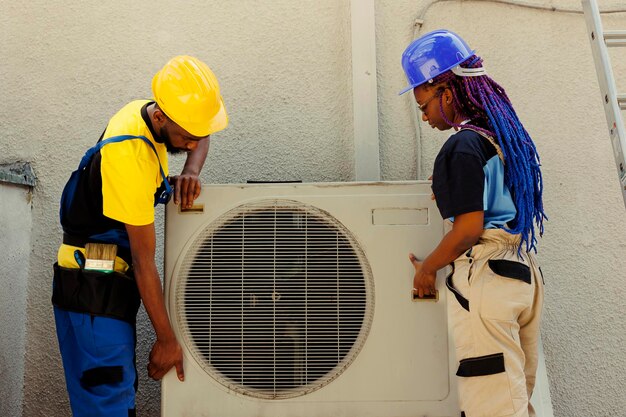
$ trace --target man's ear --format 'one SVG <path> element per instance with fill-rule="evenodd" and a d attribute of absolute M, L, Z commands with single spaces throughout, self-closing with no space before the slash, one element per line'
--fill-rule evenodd
<path fill-rule="evenodd" d="M 167 121 L 167 117 L 163 111 L 160 108 L 156 107 L 154 111 L 152 116 L 155 123 L 158 128 L 162 127 L 165 123 Z"/>

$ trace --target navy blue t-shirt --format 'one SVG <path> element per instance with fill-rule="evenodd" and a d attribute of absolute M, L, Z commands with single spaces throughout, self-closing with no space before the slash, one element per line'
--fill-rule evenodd
<path fill-rule="evenodd" d="M 484 137 L 475 131 L 467 129 L 461 129 L 445 142 L 436 158 L 433 173 L 433 192 L 435 196 L 437 205 L 443 218 L 448 218 L 453 221 L 455 216 L 473 211 L 484 211 L 484 229 L 501 228 L 516 217 L 516 209 L 510 191 L 504 182 L 504 164 L 498 155 L 495 147 Z"/>

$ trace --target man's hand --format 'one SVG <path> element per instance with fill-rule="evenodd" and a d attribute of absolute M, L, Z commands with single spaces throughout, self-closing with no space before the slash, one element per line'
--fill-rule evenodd
<path fill-rule="evenodd" d="M 183 363 L 182 350 L 176 339 L 174 332 L 169 321 L 164 301 L 162 288 L 155 262 L 156 235 L 153 223 L 141 226 L 125 225 L 129 236 L 135 279 L 143 304 L 157 336 L 157 340 L 153 346 L 149 358 L 148 372 L 150 377 L 157 380 L 161 379 L 172 367 L 176 367 L 179 379 L 183 381 Z"/>
<path fill-rule="evenodd" d="M 201 191 L 201 183 L 198 176 L 187 174 L 182 174 L 178 176 L 170 177 L 170 182 L 174 189 L 174 204 L 180 204 L 184 208 L 191 208 L 195 199 L 197 199 Z"/>
<path fill-rule="evenodd" d="M 161 341 L 157 339 L 152 348 L 149 358 L 149 363 L 147 367 L 148 375 L 155 380 L 160 380 L 172 367 L 176 367 L 177 376 L 180 381 L 184 381 L 183 358 L 182 349 L 176 339 L 172 339 L 165 341 Z"/>
<path fill-rule="evenodd" d="M 208 151 L 211 138 L 207 137 L 199 141 L 196 148 L 190 152 L 188 152 L 184 167 L 179 176 L 175 176 L 170 178 L 172 184 L 174 188 L 174 204 L 181 204 L 181 208 L 191 208 L 195 199 L 200 195 L 201 187 L 199 176 L 205 161 Z"/>
<path fill-rule="evenodd" d="M 431 273 L 424 271 L 422 267 L 423 263 L 418 260 L 413 253 L 409 253 L 409 258 L 415 269 L 415 273 L 413 281 L 413 293 L 417 295 L 419 298 L 423 298 L 426 295 L 432 295 L 436 294 L 436 273 Z"/>

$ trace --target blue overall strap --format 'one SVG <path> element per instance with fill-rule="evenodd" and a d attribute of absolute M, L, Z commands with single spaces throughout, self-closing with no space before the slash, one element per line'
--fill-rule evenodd
<path fill-rule="evenodd" d="M 131 139 L 140 139 L 149 145 L 156 155 L 165 190 L 157 199 L 155 206 L 159 203 L 166 204 L 172 193 L 172 189 L 165 175 L 156 149 L 152 142 L 143 136 L 127 135 L 119 135 L 101 141 L 86 151 L 80 162 L 78 169 L 72 173 L 69 180 L 64 188 L 61 198 L 60 211 L 60 220 L 62 225 L 71 205 L 81 172 L 86 168 L 95 154 L 106 144 L 119 142 Z M 129 248 L 128 236 L 125 230 L 112 229 L 101 234 L 90 236 L 91 239 L 118 244 L 123 247 Z"/>
<path fill-rule="evenodd" d="M 101 141 L 87 151 L 81 160 L 78 170 L 81 171 L 87 166 L 95 154 L 106 144 L 119 142 L 131 139 L 141 139 L 151 147 L 154 152 L 159 164 L 160 172 L 166 189 L 166 193 L 171 194 L 172 190 L 170 185 L 163 171 L 159 156 L 153 143 L 144 136 L 126 135 L 120 135 L 118 136 L 111 137 Z"/>
<path fill-rule="evenodd" d="M 84 166 L 86 166 L 93 155 L 105 145 L 111 143 L 119 142 L 131 139 L 141 139 L 151 147 L 157 158 L 164 185 L 166 189 L 159 197 L 156 202 L 155 206 L 160 203 L 165 203 L 168 201 L 172 191 L 171 187 L 163 171 L 159 156 L 153 143 L 144 136 L 124 135 L 120 135 L 109 138 L 98 143 L 88 151 L 83 160 L 88 157 Z M 91 239 L 98 240 L 106 242 L 113 243 L 126 248 L 130 248 L 129 238 L 125 230 L 112 229 L 100 234 L 90 236 Z M 81 167 L 83 163 L 81 160 Z"/>
<path fill-rule="evenodd" d="M 166 177 L 162 168 L 158 154 L 152 142 L 143 136 L 132 136 L 135 138 L 140 138 L 150 146 L 154 152 L 158 162 L 161 174 L 165 188 L 165 191 L 160 195 L 155 203 L 155 206 L 159 204 L 165 204 L 168 202 L 173 191 Z"/>

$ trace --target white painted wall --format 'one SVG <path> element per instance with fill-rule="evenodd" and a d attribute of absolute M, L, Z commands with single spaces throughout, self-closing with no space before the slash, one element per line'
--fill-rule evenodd
<path fill-rule="evenodd" d="M 0 319 L 0 373 L 2 380 L 0 387 L 0 416 L 20 416 L 22 412 L 26 319 L 27 288 L 31 250 L 31 229 L 32 225 L 30 188 L 0 181 L 0 247 L 2 251 L 0 258 Z"/>
<path fill-rule="evenodd" d="M 30 159 L 40 181 L 34 192 L 31 264 L 28 280 L 28 312 L 23 416 L 68 415 L 68 410 L 50 303 L 51 267 L 60 238 L 57 214 L 60 190 L 85 149 L 97 139 L 110 115 L 130 99 L 149 97 L 151 75 L 174 54 L 195 54 L 211 65 L 220 80 L 231 119 L 230 128 L 215 135 L 203 174 L 204 182 L 226 183 L 256 180 L 351 181 L 354 177 L 351 72 L 350 9 L 349 0 L 254 0 L 202 2 L 120 1 L 99 2 L 35 0 L 26 3 L 0 2 L 0 85 L 5 98 L 0 109 L 0 163 Z M 626 213 L 620 194 L 582 15 L 481 1 L 377 0 L 376 27 L 381 177 L 386 180 L 428 178 L 435 154 L 447 135 L 416 127 L 410 96 L 396 96 L 405 82 L 399 62 L 402 51 L 416 35 L 415 18 L 424 17 L 423 32 L 444 26 L 457 31 L 483 56 L 490 74 L 505 87 L 542 156 L 545 185 L 545 205 L 550 219 L 539 249 L 547 284 L 543 339 L 556 417 L 600 417 L 622 415 L 626 407 L 626 360 L 622 352 L 626 336 L 626 299 L 622 285 L 626 268 Z M 139 409 L 145 417 L 159 415 L 159 385 L 148 380 L 144 371 L 152 334 L 144 312 L 139 320 Z M 524 0 L 524 4 L 581 9 L 578 0 Z M 614 60 L 622 92 L 626 92 L 626 54 L 615 51 Z M 626 29 L 626 13 L 605 15 L 606 28 Z M 603 0 L 602 8 L 626 7 L 621 0 Z M 172 171 L 180 169 L 181 159 L 175 159 Z"/>

